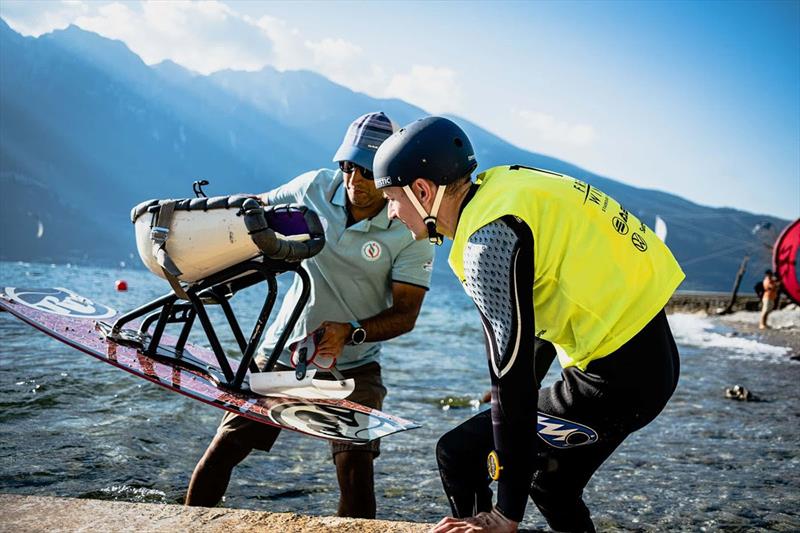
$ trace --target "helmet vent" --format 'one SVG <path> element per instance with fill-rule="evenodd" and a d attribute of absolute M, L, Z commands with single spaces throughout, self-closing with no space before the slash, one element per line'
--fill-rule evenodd
<path fill-rule="evenodd" d="M 455 138 L 454 139 L 454 144 L 459 148 L 463 147 L 463 143 L 461 139 L 457 137 Z"/>

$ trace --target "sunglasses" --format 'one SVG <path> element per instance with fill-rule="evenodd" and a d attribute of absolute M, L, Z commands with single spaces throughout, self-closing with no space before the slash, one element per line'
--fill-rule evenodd
<path fill-rule="evenodd" d="M 372 171 L 356 164 L 350 161 L 339 161 L 339 167 L 342 172 L 348 174 L 352 173 L 358 168 L 363 178 L 369 180 L 373 180 L 374 176 Z"/>

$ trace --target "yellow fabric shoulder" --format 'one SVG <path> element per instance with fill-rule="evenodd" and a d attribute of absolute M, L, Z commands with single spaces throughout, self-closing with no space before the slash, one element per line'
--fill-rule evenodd
<path fill-rule="evenodd" d="M 534 314 L 536 335 L 559 346 L 559 360 L 563 367 L 576 366 L 584 370 L 589 362 L 612 353 L 639 332 L 665 305 L 685 276 L 669 249 L 651 230 L 608 195 L 580 180 L 554 173 L 515 165 L 491 168 L 478 177 L 479 188 L 460 216 L 449 260 L 453 272 L 464 282 L 463 254 L 469 238 L 479 228 L 506 215 L 513 215 L 523 220 L 532 231 L 534 239 Z"/>

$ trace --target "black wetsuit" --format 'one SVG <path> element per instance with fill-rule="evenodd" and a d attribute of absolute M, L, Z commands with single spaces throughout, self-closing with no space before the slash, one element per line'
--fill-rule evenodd
<path fill-rule="evenodd" d="M 590 513 L 582 500 L 582 491 L 593 474 L 628 434 L 645 426 L 659 414 L 676 388 L 679 372 L 678 352 L 663 310 L 654 317 L 646 327 L 614 353 L 591 362 L 585 372 L 573 366 L 564 369 L 560 380 L 539 392 L 540 383 L 556 354 L 552 345 L 535 337 L 533 290 L 533 236 L 526 224 L 513 216 L 506 216 L 479 229 L 471 236 L 464 255 L 465 289 L 477 306 L 483 323 L 492 384 L 492 410 L 484 411 L 444 435 L 437 444 L 437 459 L 443 483 L 455 517 L 467 517 L 492 508 L 492 494 L 486 466 L 488 452 L 497 450 L 502 468 L 498 482 L 497 508 L 510 519 L 521 522 L 529 494 L 549 524 L 556 531 L 593 531 Z M 597 441 L 570 447 L 552 447 L 536 435 L 537 411 L 587 426 L 597 433 Z"/>

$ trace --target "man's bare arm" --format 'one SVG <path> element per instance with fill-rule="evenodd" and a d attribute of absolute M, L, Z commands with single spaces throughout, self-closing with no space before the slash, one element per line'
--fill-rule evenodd
<path fill-rule="evenodd" d="M 417 318 L 426 292 L 426 288 L 400 282 L 393 282 L 392 286 L 393 302 L 392 306 L 372 317 L 359 320 L 360 325 L 366 330 L 366 342 L 376 342 L 390 339 L 411 331 L 414 327 Z M 338 357 L 344 345 L 350 341 L 352 326 L 348 323 L 326 321 L 319 326 L 326 330 L 319 347 L 321 354 Z"/>

